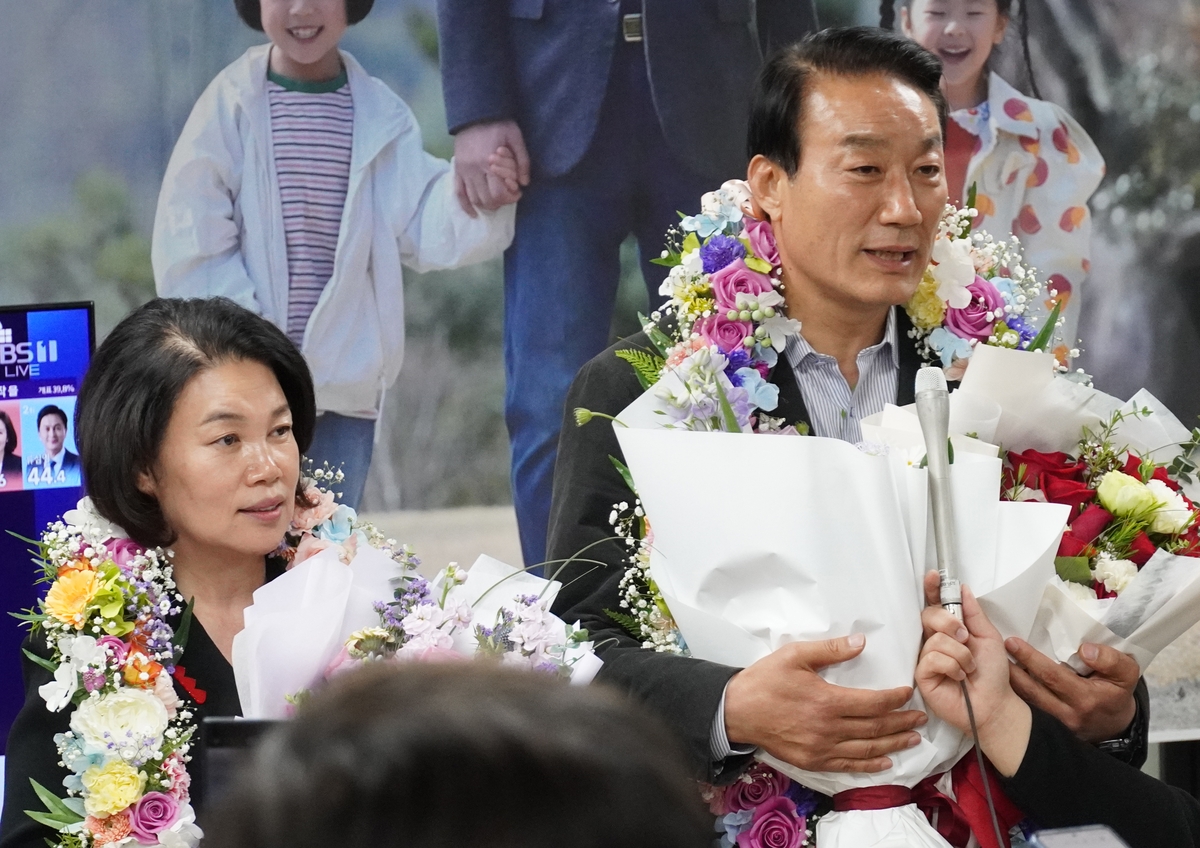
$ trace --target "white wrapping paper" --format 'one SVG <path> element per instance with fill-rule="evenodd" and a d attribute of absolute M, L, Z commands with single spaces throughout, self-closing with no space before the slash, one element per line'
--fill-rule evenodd
<path fill-rule="evenodd" d="M 1180 454 L 1179 444 L 1190 438 L 1189 430 L 1149 392 L 1142 390 L 1125 402 L 1096 389 L 1053 376 L 1053 358 L 1048 355 L 981 346 L 976 349 L 958 392 L 994 401 L 1001 409 L 996 438 L 1006 449 L 1075 452 L 1085 425 L 1094 431 L 1116 412 L 1150 408 L 1152 415 L 1125 418 L 1116 427 L 1112 444 L 1166 465 Z M 1115 602 L 1084 604 L 1073 599 L 1058 580 L 1048 582 L 1029 641 L 1034 647 L 1083 673 L 1088 671 L 1076 652 L 1083 641 L 1108 645 L 1133 656 L 1143 670 L 1160 651 L 1200 620 L 1200 560 L 1157 552 Z M 1200 485 L 1183 483 L 1184 490 L 1191 500 L 1200 499 Z"/>
<path fill-rule="evenodd" d="M 233 665 L 243 716 L 257 719 L 282 719 L 290 712 L 286 697 L 318 683 L 353 631 L 379 624 L 372 604 L 390 598 L 401 569 L 390 557 L 366 545 L 361 545 L 349 567 L 339 560 L 336 548 L 322 551 L 254 591 L 254 603 L 244 611 L 244 629 L 233 639 Z"/>
<path fill-rule="evenodd" d="M 933 561 L 925 471 L 910 465 L 903 450 L 871 456 L 842 441 L 821 438 L 689 432 L 663 429 L 664 417 L 654 415 L 652 391 L 621 414 L 615 430 L 655 534 L 650 569 L 694 656 L 743 668 L 789 642 L 866 634 L 867 646 L 859 657 L 820 673 L 832 684 L 877 690 L 911 684 L 921 643 L 922 577 Z M 1028 635 L 1043 587 L 1053 573 L 1053 559 L 1068 510 L 1053 504 L 999 504 L 1000 459 L 960 453 L 952 471 L 964 580 L 974 588 L 1005 635 Z M 763 753 L 759 758 L 812 788 L 828 794 L 854 787 L 887 784 L 911 785 L 956 763 L 970 745 L 958 731 L 931 716 L 918 746 L 892 756 L 894 768 L 875 775 L 805 772 Z M 914 806 L 893 810 L 845 813 L 824 818 L 817 838 L 823 846 L 946 845 Z M 910 706 L 923 708 L 918 693 Z"/>

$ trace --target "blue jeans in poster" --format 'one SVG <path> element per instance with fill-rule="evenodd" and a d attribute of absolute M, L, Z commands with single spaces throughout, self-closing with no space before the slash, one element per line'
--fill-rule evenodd
<path fill-rule="evenodd" d="M 373 451 L 375 426 L 375 420 L 350 417 L 330 412 L 324 412 L 318 416 L 312 444 L 305 456 L 313 461 L 313 468 L 319 468 L 327 461 L 331 469 L 341 468 L 345 476 L 343 484 L 331 488 L 343 494 L 339 502 L 359 510 Z"/>
<path fill-rule="evenodd" d="M 567 391 L 579 368 L 607 347 L 620 271 L 619 246 L 631 232 L 637 240 L 651 308 L 662 303 L 658 290 L 667 270 L 649 262 L 663 250 L 665 231 L 679 220 L 677 211 L 696 212 L 703 192 L 716 189 L 722 180 L 707 180 L 686 167 L 669 150 L 652 103 L 641 44 L 621 44 L 614 58 L 607 96 L 591 146 L 578 165 L 562 177 L 533 179 L 517 207 L 515 240 L 505 255 L 505 314 L 506 420 L 511 442 L 511 479 L 524 562 L 528 567 L 544 561 L 555 459 Z"/>

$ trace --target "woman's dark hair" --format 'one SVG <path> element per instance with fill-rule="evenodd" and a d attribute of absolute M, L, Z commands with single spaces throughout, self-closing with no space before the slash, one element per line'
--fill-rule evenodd
<path fill-rule="evenodd" d="M 5 442 L 2 452 L 2 457 L 6 458 L 15 454 L 18 440 L 17 435 L 12 420 L 6 412 L 0 410 L 0 425 L 2 425 L 5 431 Z"/>
<path fill-rule="evenodd" d="M 1023 56 L 1032 93 L 1034 97 L 1040 99 L 1041 97 L 1033 71 L 1029 39 L 1028 0 L 1022 0 L 1019 5 L 1018 30 L 1022 46 Z M 881 28 L 892 30 L 895 24 L 895 12 L 896 0 L 881 0 L 880 7 Z M 1010 19 L 1013 0 L 994 0 L 999 14 Z M 900 0 L 900 7 L 906 7 L 912 0 Z"/>
<path fill-rule="evenodd" d="M 235 7 L 242 20 L 254 30 L 263 31 L 260 0 L 234 0 Z M 372 8 L 374 0 L 345 0 L 347 23 L 351 25 L 357 24 L 367 16 Z"/>
<path fill-rule="evenodd" d="M 713 841 L 712 818 L 704 812 L 697 786 L 687 778 L 676 740 L 663 725 L 627 699 L 601 686 L 575 687 L 543 674 L 508 669 L 480 661 L 468 663 L 373 664 L 341 677 L 299 710 L 296 718 L 268 734 L 221 804 L 201 819 L 208 848 L 389 848 L 442 848 L 447 845 L 480 848 L 709 848 Z"/>
<path fill-rule="evenodd" d="M 925 94 L 935 104 L 944 133 L 947 109 L 939 84 L 943 65 L 936 56 L 906 37 L 874 27 L 837 27 L 819 31 L 774 53 L 761 68 L 751 102 L 747 145 L 749 158 L 761 154 L 785 169 L 789 176 L 794 175 L 800 164 L 802 120 L 811 77 L 815 74 L 854 77 L 881 74 L 902 80 Z"/>
<path fill-rule="evenodd" d="M 136 542 L 150 547 L 170 544 L 174 539 L 156 499 L 136 488 L 138 475 L 153 471 L 176 402 L 187 383 L 201 371 L 231 361 L 259 362 L 272 370 L 290 406 L 293 434 L 302 454 L 310 446 L 316 418 L 314 388 L 308 367 L 295 345 L 274 324 L 225 298 L 203 299 L 155 299 L 131 313 L 117 325 L 100 346 L 83 381 L 76 409 L 76 434 L 86 487 L 99 513 L 124 528 Z M 305 503 L 298 486 L 297 503 Z"/>

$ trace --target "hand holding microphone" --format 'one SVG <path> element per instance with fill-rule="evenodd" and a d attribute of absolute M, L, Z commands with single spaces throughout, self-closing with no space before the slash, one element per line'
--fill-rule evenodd
<path fill-rule="evenodd" d="M 940 585 L 940 600 L 942 605 L 961 621 L 963 617 L 962 610 L 961 588 L 958 575 L 958 557 L 951 489 L 949 441 L 949 395 L 946 378 L 942 370 L 936 367 L 923 367 L 918 372 L 915 385 L 916 408 L 926 447 L 928 475 Z"/>

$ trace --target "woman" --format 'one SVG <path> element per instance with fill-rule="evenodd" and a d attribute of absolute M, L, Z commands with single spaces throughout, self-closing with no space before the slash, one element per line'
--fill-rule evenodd
<path fill-rule="evenodd" d="M 161 299 L 150 302 L 124 319 L 101 345 L 84 382 L 77 406 L 78 441 L 86 483 L 96 511 L 144 548 L 169 547 L 178 596 L 191 602 L 193 617 L 172 681 L 175 693 L 199 720 L 206 716 L 237 715 L 240 709 L 231 662 L 233 637 L 243 628 L 243 610 L 252 603 L 252 593 L 279 571 L 266 557 L 279 547 L 298 504 L 306 507 L 300 488 L 301 454 L 310 443 L 315 421 L 314 386 L 302 356 L 282 332 L 267 321 L 223 298 L 204 300 Z M 23 811 L 44 809 L 31 787 L 31 778 L 60 797 L 65 776 L 53 737 L 68 730 L 73 707 L 52 712 L 38 690 L 53 681 L 49 672 L 27 658 L 24 662 L 26 701 L 11 730 L 8 744 L 0 847 L 40 848 L 54 832 L 30 819 Z M 42 657 L 50 656 L 45 637 L 36 633 L 24 646 Z M 183 630 L 178 612 L 167 619 L 177 633 Z"/>
<path fill-rule="evenodd" d="M 9 489 L 20 488 L 22 481 L 22 467 L 21 456 L 16 453 L 18 445 L 18 432 L 8 414 L 0 409 L 0 488 Z"/>
<path fill-rule="evenodd" d="M 965 680 L 978 729 L 980 748 L 1002 777 L 1005 793 L 1027 817 L 1045 829 L 1100 824 L 1110 826 L 1133 848 L 1183 848 L 1200 845 L 1200 802 L 1181 790 L 1165 784 L 1075 738 L 1059 721 L 1027 704 L 1012 690 L 1005 643 L 968 589 L 964 587 L 962 624 L 937 604 L 937 576 L 935 572 L 926 579 L 927 607 L 922 615 L 926 638 L 915 679 L 929 711 L 968 734 L 970 726 L 960 682 Z"/>

